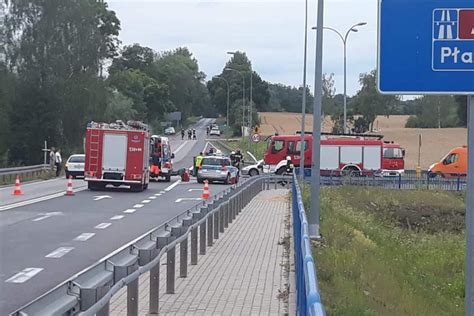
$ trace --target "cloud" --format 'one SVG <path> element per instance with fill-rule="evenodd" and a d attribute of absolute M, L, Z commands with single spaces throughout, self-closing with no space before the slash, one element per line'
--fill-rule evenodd
<path fill-rule="evenodd" d="M 173 49 L 180 46 L 187 46 L 198 60 L 201 68 L 209 77 L 220 73 L 229 57 L 225 52 L 236 50 L 245 51 L 252 62 L 253 67 L 266 80 L 297 86 L 302 85 L 304 25 L 304 1 L 257 0 L 247 1 L 223 0 L 219 1 L 159 0 L 110 0 L 109 7 L 115 10 L 122 23 L 121 39 L 125 45 L 136 43 L 153 48 L 158 51 Z M 344 30 L 361 21 L 367 21 L 368 25 L 361 28 L 359 32 L 351 34 L 348 43 L 348 93 L 353 94 L 359 89 L 358 78 L 359 73 L 369 71 L 375 67 L 376 59 L 376 21 L 377 6 L 376 1 L 358 0 L 356 6 L 353 0 L 326 1 L 325 14 L 325 25 Z M 337 91 L 342 92 L 343 52 L 341 39 L 333 33 L 324 32 L 324 72 L 335 73 Z M 313 83 L 315 40 L 315 31 L 309 31 L 308 52 L 308 83 Z M 309 1 L 309 27 L 316 24 L 316 1 Z"/>

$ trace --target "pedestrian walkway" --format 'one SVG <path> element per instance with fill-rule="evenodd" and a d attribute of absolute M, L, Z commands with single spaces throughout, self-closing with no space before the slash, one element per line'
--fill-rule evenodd
<path fill-rule="evenodd" d="M 160 315 L 289 315 L 294 308 L 290 303 L 294 302 L 292 290 L 290 272 L 293 268 L 293 260 L 290 254 L 291 242 L 290 214 L 287 190 L 262 191 L 237 217 L 221 237 L 215 241 L 212 247 L 207 248 L 207 255 L 199 256 L 198 265 L 189 265 L 188 278 L 177 278 L 175 294 L 165 294 L 166 270 L 166 256 L 163 257 L 160 270 Z M 148 315 L 149 275 L 145 274 L 139 280 L 139 315 Z M 110 310 L 111 315 L 126 315 L 126 289 L 122 289 L 111 301 Z M 180 267 L 178 261 L 175 266 Z"/>

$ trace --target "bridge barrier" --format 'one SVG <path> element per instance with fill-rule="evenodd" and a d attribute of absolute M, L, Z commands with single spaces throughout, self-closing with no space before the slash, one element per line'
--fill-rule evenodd
<path fill-rule="evenodd" d="M 100 316 L 109 315 L 110 299 L 122 288 L 127 287 L 127 315 L 138 316 L 139 290 L 139 277 L 148 272 L 150 281 L 149 298 L 149 315 L 159 315 L 159 290 L 160 259 L 166 254 L 167 262 L 166 293 L 175 294 L 176 246 L 179 246 L 180 263 L 179 268 L 179 277 L 187 277 L 188 238 L 191 239 L 190 255 L 192 266 L 198 263 L 198 250 L 201 255 L 206 255 L 206 247 L 213 244 L 248 203 L 261 191 L 284 186 L 289 189 L 293 178 L 286 176 L 258 176 L 228 188 L 224 191 L 216 194 L 185 212 L 173 218 L 162 225 L 147 232 L 143 235 L 122 247 L 104 259 L 74 276 L 12 313 L 11 316 L 63 315 Z M 319 297 L 315 283 L 307 282 L 309 290 L 302 290 L 308 293 L 309 310 L 318 310 Z M 314 275 L 314 269 L 309 258 L 305 274 L 311 279 Z M 301 253 L 300 247 L 297 253 Z"/>
<path fill-rule="evenodd" d="M 297 297 L 297 315 L 325 316 L 324 308 L 322 304 L 317 281 L 316 264 L 312 254 L 311 242 L 309 236 L 308 223 L 301 193 L 296 174 L 293 174 L 292 196 L 292 206 L 293 228 L 295 256 L 296 289 Z"/>
<path fill-rule="evenodd" d="M 326 186 L 337 186 L 348 185 L 359 186 L 380 187 L 390 189 L 412 190 L 416 189 L 431 190 L 458 191 L 465 191 L 467 186 L 466 178 L 466 174 L 451 174 L 444 176 L 431 174 L 425 171 L 418 176 L 414 170 L 407 170 L 403 173 L 395 176 L 380 176 L 373 172 L 355 172 L 345 175 L 340 175 L 340 172 L 329 172 L 325 173 L 321 172 L 320 184 Z M 311 181 L 311 169 L 305 169 L 305 180 Z M 299 174 L 299 168 L 295 168 L 296 174 Z"/>
<path fill-rule="evenodd" d="M 50 165 L 44 164 L 39 165 L 27 166 L 20 167 L 2 168 L 0 170 L 0 183 L 13 183 L 17 175 L 21 177 L 35 177 L 47 172 L 50 170 Z"/>

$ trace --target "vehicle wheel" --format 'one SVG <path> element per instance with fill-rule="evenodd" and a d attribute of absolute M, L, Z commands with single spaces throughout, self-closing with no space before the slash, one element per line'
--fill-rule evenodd
<path fill-rule="evenodd" d="M 224 183 L 227 185 L 230 183 L 230 174 L 227 174 L 227 175 L 226 179 Z"/>
<path fill-rule="evenodd" d="M 89 180 L 88 185 L 88 189 L 92 191 L 96 191 L 102 189 L 106 188 L 105 187 L 105 185 L 101 183 L 91 182 Z"/>
<path fill-rule="evenodd" d="M 259 171 L 256 169 L 251 169 L 248 174 L 250 175 L 248 176 L 254 177 L 252 176 L 257 176 L 259 175 Z"/>
<path fill-rule="evenodd" d="M 353 166 L 351 166 L 342 170 L 341 173 L 342 176 L 356 177 L 360 177 L 362 176 L 361 171 L 357 168 Z"/>
<path fill-rule="evenodd" d="M 166 176 L 165 179 L 166 182 L 171 182 L 171 176 Z"/>
<path fill-rule="evenodd" d="M 144 186 L 141 184 L 131 184 L 130 189 L 133 192 L 142 192 L 144 190 Z"/>
<path fill-rule="evenodd" d="M 278 175 L 291 175 L 291 174 L 287 172 L 286 167 L 282 167 L 278 169 L 276 173 Z"/>

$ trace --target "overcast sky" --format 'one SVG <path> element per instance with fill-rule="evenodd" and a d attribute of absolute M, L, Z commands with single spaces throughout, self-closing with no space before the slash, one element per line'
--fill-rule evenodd
<path fill-rule="evenodd" d="M 260 0 L 245 1 L 237 0 L 192 1 L 188 0 L 108 0 L 110 8 L 116 12 L 121 21 L 122 27 L 120 38 L 124 45 L 136 43 L 150 47 L 157 51 L 169 50 L 182 46 L 187 46 L 199 62 L 200 69 L 206 73 L 208 79 L 221 72 L 229 56 L 225 52 L 238 50 L 246 52 L 254 68 L 266 81 L 295 86 L 302 86 L 304 31 L 304 1 Z M 357 33 L 351 33 L 348 42 L 348 95 L 354 95 L 359 88 L 358 77 L 360 73 L 372 70 L 376 67 L 377 31 L 377 0 L 325 0 L 325 26 L 336 28 L 344 33 L 354 24 L 363 21 L 369 23 Z M 332 31 L 324 31 L 324 73 L 335 73 L 336 89 L 338 94 L 343 92 L 343 51 L 342 40 Z M 309 31 L 308 58 L 308 82 L 312 90 L 314 79 L 315 31 Z M 316 25 L 316 0 L 309 0 L 309 27 Z"/>

